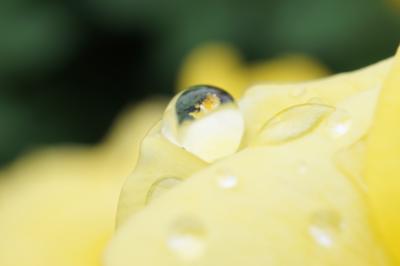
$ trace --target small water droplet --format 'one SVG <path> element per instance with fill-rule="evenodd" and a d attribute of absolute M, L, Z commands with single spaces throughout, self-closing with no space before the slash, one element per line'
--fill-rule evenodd
<path fill-rule="evenodd" d="M 323 118 L 334 110 L 334 107 L 318 104 L 301 104 L 299 105 L 292 106 L 281 111 L 268 121 L 266 123 L 261 130 L 259 135 L 255 142 L 255 143 L 260 145 L 271 144 L 277 144 L 296 139 L 310 132 L 319 125 Z"/>
<path fill-rule="evenodd" d="M 153 183 L 148 192 L 146 198 L 146 204 L 148 204 L 153 201 L 153 200 L 181 183 L 183 181 L 180 179 L 171 177 L 169 178 L 163 178 Z"/>
<path fill-rule="evenodd" d="M 336 138 L 340 137 L 344 135 L 349 131 L 352 124 L 351 116 L 344 110 L 336 110 L 327 122 L 327 126 L 329 133 L 331 137 Z"/>
<path fill-rule="evenodd" d="M 176 220 L 172 225 L 167 239 L 167 245 L 171 251 L 177 255 L 180 259 L 188 261 L 194 260 L 199 257 L 204 253 L 205 249 L 205 241 L 206 231 L 202 223 L 198 219 L 194 219 L 191 217 L 182 217 Z"/>
<path fill-rule="evenodd" d="M 225 176 L 220 176 L 218 179 L 218 184 L 221 188 L 226 189 L 231 189 L 235 188 L 238 184 L 238 179 L 236 176 L 232 175 L 223 175 Z"/>
<path fill-rule="evenodd" d="M 296 163 L 296 169 L 297 173 L 300 173 L 298 174 L 303 175 L 307 173 L 308 171 L 308 167 L 307 163 L 303 161 L 300 161 Z"/>
<path fill-rule="evenodd" d="M 168 106 L 163 116 L 161 133 L 171 142 L 183 148 L 207 162 L 212 162 L 218 159 L 233 153 L 239 148 L 244 131 L 244 119 L 239 107 L 232 96 L 224 90 L 216 87 L 205 85 L 194 86 L 174 97 Z"/>
<path fill-rule="evenodd" d="M 316 212 L 312 214 L 310 222 L 309 232 L 310 234 L 318 245 L 328 248 L 334 245 L 336 239 L 341 229 L 341 220 L 339 215 L 336 211 L 330 210 L 322 210 Z"/>
<path fill-rule="evenodd" d="M 297 87 L 292 89 L 291 89 L 289 94 L 290 94 L 291 97 L 295 98 L 299 98 L 305 95 L 307 91 L 306 88 L 302 87 Z"/>

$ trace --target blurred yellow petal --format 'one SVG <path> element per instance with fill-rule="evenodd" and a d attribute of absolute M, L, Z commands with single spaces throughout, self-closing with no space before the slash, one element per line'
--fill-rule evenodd
<path fill-rule="evenodd" d="M 393 10 L 399 12 L 400 10 L 400 0 L 386 0 L 386 2 L 387 4 L 390 9 L 395 9 Z"/>
<path fill-rule="evenodd" d="M 44 149 L 26 156 L 19 160 L 8 169 L 1 173 L 0 188 L 0 266 L 55 266 L 97 266 L 101 265 L 101 255 L 106 244 L 113 232 L 118 198 L 124 178 L 134 167 L 141 139 L 159 118 L 164 107 L 161 101 L 150 101 L 137 108 L 129 109 L 115 125 L 115 129 L 104 144 L 91 148 L 79 146 L 59 147 Z"/>
<path fill-rule="evenodd" d="M 325 67 L 315 60 L 309 57 L 301 55 L 287 55 L 274 59 L 250 65 L 248 71 L 250 82 L 254 84 L 269 81 L 285 83 L 299 81 L 310 80 L 328 75 L 329 71 Z"/>
<path fill-rule="evenodd" d="M 184 61 L 179 72 L 178 87 L 178 91 L 182 90 L 194 85 L 203 84 L 210 84 L 224 89 L 230 93 L 237 99 L 243 94 L 246 88 L 256 83 L 268 81 L 284 83 L 296 81 L 304 81 L 326 76 L 329 72 L 325 67 L 315 60 L 309 57 L 301 55 L 289 55 L 270 60 L 267 60 L 252 64 L 246 64 L 237 50 L 227 44 L 219 43 L 209 43 L 194 49 L 187 57 Z"/>
<path fill-rule="evenodd" d="M 40 265 L 46 266 L 55 265 L 100 265 L 99 255 L 112 232 L 113 224 L 113 216 L 118 195 L 118 189 L 121 184 L 123 176 L 116 176 L 112 178 L 105 178 L 101 171 L 108 166 L 102 164 L 95 152 L 86 148 L 70 147 L 45 150 L 32 154 L 18 162 L 5 176 L 1 182 L 1 190 L 0 194 L 1 208 L 0 232 L 2 236 L 0 240 L 0 264 L 6 266 L 19 265 L 23 266 Z"/>
<path fill-rule="evenodd" d="M 232 47 L 228 45 L 220 43 L 210 43 L 195 49 L 188 55 L 183 64 L 179 73 L 178 88 L 179 91 L 194 85 L 203 84 L 208 84 L 222 88 L 226 90 L 236 98 L 240 97 L 247 84 L 247 80 L 243 72 L 242 65 L 242 61 L 238 52 Z"/>
<path fill-rule="evenodd" d="M 398 50 L 392 67 L 387 78 L 384 83 L 371 133 L 368 139 L 366 174 L 370 195 L 374 208 L 375 218 L 377 219 L 379 228 L 383 235 L 384 239 L 393 254 L 396 258 L 398 263 L 400 263 L 400 167 L 400 74 L 400 50 Z"/>
<path fill-rule="evenodd" d="M 115 164 L 114 170 L 124 173 L 126 175 L 132 172 L 138 157 L 140 146 L 143 138 L 154 125 L 160 120 L 167 103 L 167 100 L 163 98 L 158 98 L 145 101 L 145 102 L 136 104 L 130 107 L 126 108 L 118 118 L 114 124 L 110 133 L 106 138 L 104 142 L 100 144 L 104 156 L 108 158 L 110 166 L 111 165 Z"/>

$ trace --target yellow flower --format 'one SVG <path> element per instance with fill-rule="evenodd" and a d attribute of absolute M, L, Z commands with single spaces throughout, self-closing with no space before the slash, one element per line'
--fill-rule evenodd
<path fill-rule="evenodd" d="M 400 189 L 396 174 L 400 172 L 397 162 L 400 158 L 396 129 L 400 95 L 396 89 L 400 84 L 400 54 L 393 60 L 387 60 L 355 72 L 341 74 L 315 81 L 283 85 L 269 84 L 252 86 L 236 103 L 225 92 L 211 86 L 198 86 L 182 92 L 172 99 L 164 114 L 163 120 L 150 131 L 143 141 L 138 163 L 134 171 L 127 180 L 121 194 L 118 213 L 118 228 L 105 254 L 105 266 L 152 265 L 389 265 L 398 246 L 398 196 Z M 209 93 L 220 99 L 221 105 L 200 118 L 189 116 L 190 112 L 205 107 Z M 376 102 L 383 86 L 383 91 L 374 131 L 369 132 L 374 119 Z M 386 241 L 381 241 L 379 232 L 375 231 L 375 219 L 380 221 Z M 241 127 L 245 130 L 239 145 L 236 136 L 242 132 Z M 376 204 L 375 209 L 370 209 L 369 196 Z M 366 167 L 368 182 L 363 179 Z M 368 167 L 363 158 L 368 154 Z"/>
<path fill-rule="evenodd" d="M 179 81 L 179 88 L 206 83 L 226 89 L 229 93 L 205 86 L 179 93 L 169 104 L 160 123 L 154 124 L 161 118 L 165 105 L 164 99 L 151 101 L 124 113 L 103 143 L 93 147 L 71 146 L 50 148 L 25 156 L 0 173 L 0 265 L 5 266 L 59 266 L 188 265 L 388 265 L 390 259 L 386 247 L 391 247 L 392 255 L 397 255 L 398 238 L 396 199 L 399 189 L 395 178 L 398 168 L 388 168 L 382 161 L 396 167 L 398 149 L 386 154 L 381 145 L 397 145 L 395 126 L 397 109 L 385 108 L 387 102 L 399 98 L 394 88 L 398 83 L 399 63 L 393 67 L 391 77 L 386 81 L 373 132 L 369 131 L 375 111 L 375 103 L 392 62 L 388 60 L 359 71 L 310 82 L 284 83 L 318 78 L 327 74 L 326 69 L 311 59 L 303 56 L 289 56 L 264 63 L 246 65 L 234 49 L 221 44 L 211 44 L 194 51 L 183 64 Z M 385 239 L 385 247 L 373 229 L 374 223 L 369 218 L 368 196 L 373 198 L 375 216 Z M 367 168 L 367 183 L 362 179 Z M 133 171 L 124 185 L 124 179 Z M 107 252 L 102 255 L 108 242 Z"/>

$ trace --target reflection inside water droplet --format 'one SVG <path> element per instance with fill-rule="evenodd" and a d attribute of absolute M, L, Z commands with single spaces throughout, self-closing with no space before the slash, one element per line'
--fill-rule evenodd
<path fill-rule="evenodd" d="M 162 133 L 168 140 L 192 153 L 205 161 L 210 162 L 233 153 L 238 149 L 244 132 L 244 122 L 242 114 L 232 96 L 222 89 L 207 85 L 201 85 L 192 87 L 173 98 L 166 110 L 163 117 L 162 126 Z"/>
<path fill-rule="evenodd" d="M 316 212 L 312 214 L 310 221 L 309 232 L 310 234 L 318 245 L 328 248 L 334 245 L 335 241 L 339 234 L 341 229 L 341 220 L 339 215 L 336 211 L 330 210 L 322 210 Z"/>
<path fill-rule="evenodd" d="M 184 217 L 175 221 L 171 226 L 169 234 L 167 240 L 167 244 L 170 250 L 177 255 L 180 259 L 189 261 L 197 258 L 203 254 L 205 249 L 205 240 L 206 232 L 204 227 L 202 223 L 197 219 L 189 217 Z"/>
<path fill-rule="evenodd" d="M 231 189 L 235 188 L 238 184 L 238 179 L 236 176 L 232 175 L 223 175 L 225 176 L 220 176 L 218 179 L 218 184 L 221 188 L 226 189 Z"/>
<path fill-rule="evenodd" d="M 147 194 L 146 199 L 146 204 L 148 204 L 158 197 L 181 183 L 183 181 L 180 179 L 170 177 L 172 178 L 164 178 L 157 181 L 153 183 Z"/>

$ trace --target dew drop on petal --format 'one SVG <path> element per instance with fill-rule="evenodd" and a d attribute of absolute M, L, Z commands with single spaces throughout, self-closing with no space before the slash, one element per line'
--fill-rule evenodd
<path fill-rule="evenodd" d="M 235 188 L 238 184 L 238 180 L 237 176 L 233 175 L 222 175 L 224 176 L 220 176 L 217 181 L 219 186 L 220 187 L 224 189 L 231 189 Z"/>
<path fill-rule="evenodd" d="M 352 124 L 352 120 L 350 115 L 344 110 L 336 110 L 327 122 L 327 127 L 329 134 L 332 138 L 338 138 L 346 134 L 350 129 Z"/>
<path fill-rule="evenodd" d="M 320 104 L 314 104 L 306 103 L 308 104 L 303 104 L 292 106 L 281 111 L 268 121 L 266 123 L 262 128 L 255 142 L 260 145 L 269 144 L 278 144 L 299 138 L 309 133 L 318 126 L 323 119 L 329 114 L 334 111 L 334 107 Z"/>
<path fill-rule="evenodd" d="M 201 222 L 197 219 L 190 217 L 182 217 L 172 223 L 167 239 L 167 246 L 179 259 L 187 261 L 191 261 L 201 257 L 205 250 L 205 242 L 206 232 L 205 228 Z"/>
<path fill-rule="evenodd" d="M 184 148 L 188 151 L 207 162 L 212 162 L 218 159 L 233 153 L 239 148 L 244 131 L 244 121 L 243 116 L 237 104 L 232 96 L 225 91 L 219 88 L 207 85 L 198 85 L 190 88 L 174 97 L 168 106 L 164 114 L 162 124 L 162 134 L 173 143 Z"/>
<path fill-rule="evenodd" d="M 169 177 L 167 178 L 163 178 L 153 183 L 148 192 L 146 198 L 146 203 L 148 204 L 161 195 L 168 191 L 182 182 L 182 180 L 178 178 Z"/>
<path fill-rule="evenodd" d="M 296 168 L 296 172 L 301 175 L 305 175 L 308 171 L 308 166 L 306 162 L 302 161 L 298 161 L 295 166 Z"/>
<path fill-rule="evenodd" d="M 328 248 L 334 245 L 337 238 L 340 233 L 341 227 L 341 219 L 339 215 L 336 211 L 330 210 L 321 210 L 312 214 L 310 220 L 309 233 L 316 243 L 318 245 L 323 247 Z"/>

